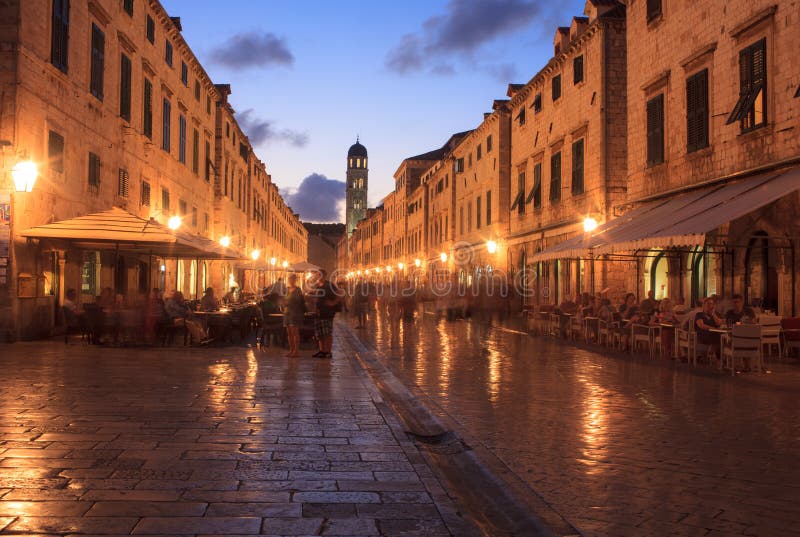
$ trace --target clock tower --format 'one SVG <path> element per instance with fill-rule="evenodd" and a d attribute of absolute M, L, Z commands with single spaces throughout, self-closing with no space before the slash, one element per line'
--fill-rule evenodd
<path fill-rule="evenodd" d="M 348 236 L 350 236 L 360 220 L 366 218 L 367 202 L 368 178 L 367 149 L 359 143 L 358 137 L 356 143 L 349 148 L 347 159 L 346 186 L 346 228 Z"/>

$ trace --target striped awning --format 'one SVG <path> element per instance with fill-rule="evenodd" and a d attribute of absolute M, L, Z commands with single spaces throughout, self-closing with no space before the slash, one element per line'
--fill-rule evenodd
<path fill-rule="evenodd" d="M 533 255 L 532 262 L 563 258 L 583 257 L 656 248 L 702 246 L 705 242 L 707 234 L 725 224 L 756 210 L 800 189 L 800 166 L 761 174 L 677 195 L 673 197 L 647 203 L 603 224 L 591 232 L 579 235 Z"/>
<path fill-rule="evenodd" d="M 73 218 L 39 226 L 25 230 L 19 234 L 23 237 L 64 241 L 79 248 L 100 250 L 117 249 L 122 253 L 146 254 L 172 258 L 215 259 L 240 259 L 244 256 L 209 239 L 180 230 L 172 230 L 152 219 L 144 219 L 118 207 L 114 207 L 106 211 Z"/>

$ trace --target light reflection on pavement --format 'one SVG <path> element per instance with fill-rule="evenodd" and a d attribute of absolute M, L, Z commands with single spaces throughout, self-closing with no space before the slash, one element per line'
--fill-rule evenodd
<path fill-rule="evenodd" d="M 431 312 L 419 313 L 415 320 L 391 324 L 379 307 L 378 319 L 371 312 L 369 328 L 357 332 L 365 342 L 376 347 L 394 372 L 430 397 L 468 436 L 481 442 L 585 535 L 800 535 L 800 365 L 770 363 L 773 374 L 730 377 L 707 368 L 694 369 L 659 358 L 610 356 L 549 338 L 535 338 L 523 333 L 519 318 L 447 321 Z"/>

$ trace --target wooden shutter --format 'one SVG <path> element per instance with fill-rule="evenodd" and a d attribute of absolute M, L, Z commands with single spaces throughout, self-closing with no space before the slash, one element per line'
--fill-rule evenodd
<path fill-rule="evenodd" d="M 573 61 L 573 66 L 574 84 L 577 84 L 583 81 L 584 75 L 583 71 L 584 63 L 584 59 L 583 55 L 576 57 Z"/>
<path fill-rule="evenodd" d="M 127 121 L 130 121 L 131 117 L 131 78 L 132 72 L 131 61 L 125 54 L 121 54 L 120 59 L 120 116 Z"/>
<path fill-rule="evenodd" d="M 550 191 L 549 196 L 551 201 L 560 201 L 561 197 L 561 153 L 559 152 L 551 156 L 551 172 Z"/>
<path fill-rule="evenodd" d="M 103 99 L 104 56 L 104 33 L 94 24 L 92 24 L 91 47 L 90 91 L 92 95 L 101 100 Z"/>
<path fill-rule="evenodd" d="M 153 120 L 152 97 L 152 83 L 147 79 L 144 80 L 143 111 L 143 132 L 146 137 L 152 140 L 153 132 Z"/>
<path fill-rule="evenodd" d="M 65 74 L 68 69 L 68 49 L 69 27 L 69 0 L 53 0 L 52 15 L 51 44 L 51 63 Z"/>
<path fill-rule="evenodd" d="M 151 190 L 149 182 L 144 181 L 142 182 L 141 197 L 141 206 L 150 206 L 151 202 L 150 198 Z"/>
<path fill-rule="evenodd" d="M 584 190 L 584 142 L 582 138 L 572 144 L 572 185 L 571 189 L 573 195 L 583 194 Z"/>
<path fill-rule="evenodd" d="M 555 75 L 552 80 L 552 100 L 555 101 L 559 99 L 561 94 L 561 75 Z"/>
<path fill-rule="evenodd" d="M 704 69 L 687 79 L 686 87 L 687 95 L 687 152 L 692 152 L 704 148 L 708 146 L 708 129 L 709 125 L 708 116 L 708 70 Z"/>
<path fill-rule="evenodd" d="M 647 0 L 646 6 L 647 12 L 647 23 L 653 20 L 662 14 L 662 0 Z"/>
<path fill-rule="evenodd" d="M 123 168 L 119 168 L 118 177 L 118 190 L 117 195 L 121 197 L 127 198 L 129 194 L 129 172 Z"/>
<path fill-rule="evenodd" d="M 88 177 L 88 182 L 89 186 L 95 188 L 99 187 L 100 177 L 100 160 L 99 156 L 95 154 L 90 152 L 89 154 Z"/>
<path fill-rule="evenodd" d="M 664 95 L 660 94 L 647 102 L 647 165 L 650 166 L 661 164 L 664 160 Z"/>

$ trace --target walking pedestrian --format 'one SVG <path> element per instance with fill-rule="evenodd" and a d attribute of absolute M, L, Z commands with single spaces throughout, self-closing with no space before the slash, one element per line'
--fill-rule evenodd
<path fill-rule="evenodd" d="M 357 317 L 358 325 L 355 327 L 360 329 L 366 327 L 367 316 L 371 291 L 369 282 L 365 280 L 360 280 L 356 287 L 354 297 L 354 307 Z"/>
<path fill-rule="evenodd" d="M 335 289 L 333 284 L 327 278 L 327 271 L 320 269 L 320 278 L 315 290 L 314 289 L 317 300 L 317 316 L 315 320 L 315 334 L 318 340 L 319 348 L 319 352 L 312 356 L 319 358 L 331 358 L 333 320 L 336 314 L 341 308 L 341 297 L 339 292 Z"/>
<path fill-rule="evenodd" d="M 306 309 L 305 304 L 305 298 L 301 290 L 297 285 L 297 275 L 293 273 L 288 276 L 288 286 L 283 319 L 286 330 L 289 350 L 286 357 L 295 357 L 299 356 L 300 335 L 300 328 L 302 325 Z"/>

